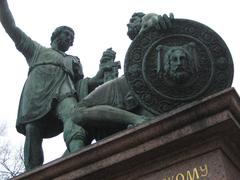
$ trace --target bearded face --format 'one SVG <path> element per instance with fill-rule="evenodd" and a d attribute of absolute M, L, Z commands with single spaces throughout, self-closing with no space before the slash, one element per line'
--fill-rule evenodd
<path fill-rule="evenodd" d="M 180 49 L 176 49 L 169 54 L 168 59 L 169 57 L 168 61 L 169 65 L 167 73 L 170 78 L 177 83 L 183 83 L 190 79 L 192 72 L 190 65 L 190 60 L 188 55 L 183 49 L 179 48 Z"/>
<path fill-rule="evenodd" d="M 171 82 L 179 84 L 184 84 L 188 82 L 192 79 L 195 73 L 198 72 L 198 57 L 196 53 L 195 46 L 196 46 L 194 42 L 189 42 L 189 43 L 179 46 L 171 46 L 161 45 L 161 44 L 156 47 L 157 57 L 157 72 L 160 79 L 164 77 Z"/>

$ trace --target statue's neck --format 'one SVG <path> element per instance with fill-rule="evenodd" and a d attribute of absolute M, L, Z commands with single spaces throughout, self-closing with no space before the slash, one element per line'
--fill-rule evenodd
<path fill-rule="evenodd" d="M 64 56 L 66 56 L 68 55 L 64 52 L 59 50 L 59 49 L 53 47 L 51 48 Z"/>

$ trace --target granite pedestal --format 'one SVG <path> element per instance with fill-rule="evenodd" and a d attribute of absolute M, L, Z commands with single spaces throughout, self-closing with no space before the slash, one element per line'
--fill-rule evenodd
<path fill-rule="evenodd" d="M 87 147 L 81 151 L 64 158 L 58 159 L 32 171 L 22 174 L 14 179 L 55 179 L 106 180 L 199 180 L 236 180 L 240 179 L 240 100 L 238 95 L 234 88 L 230 88 L 218 93 L 198 101 L 189 104 L 157 117 L 152 121 L 118 133 Z"/>

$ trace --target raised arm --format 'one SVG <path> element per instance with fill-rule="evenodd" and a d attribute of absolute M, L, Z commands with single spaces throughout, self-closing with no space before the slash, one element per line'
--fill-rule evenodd
<path fill-rule="evenodd" d="M 16 27 L 14 19 L 10 10 L 8 6 L 7 0 L 0 0 L 0 19 L 1 23 L 3 26 L 5 30 L 11 38 L 16 44 L 20 41 L 21 33 L 22 32 L 18 30 L 20 29 Z"/>
<path fill-rule="evenodd" d="M 35 48 L 35 44 L 21 29 L 16 26 L 15 21 L 11 12 L 9 8 L 7 0 L 0 0 L 0 20 L 2 25 L 7 33 L 15 43 L 16 47 L 26 58 L 29 64 L 29 62 L 28 60 L 33 56 Z"/>

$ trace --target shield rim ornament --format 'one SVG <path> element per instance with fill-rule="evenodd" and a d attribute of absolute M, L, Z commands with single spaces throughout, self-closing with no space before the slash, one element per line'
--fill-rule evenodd
<path fill-rule="evenodd" d="M 172 28 L 162 32 L 152 28 L 137 35 L 137 36 L 132 42 L 129 47 L 125 57 L 124 69 L 124 73 L 131 92 L 143 107 L 147 110 L 156 115 L 164 113 L 183 105 L 213 94 L 231 86 L 233 80 L 234 70 L 233 62 L 231 54 L 224 40 L 213 30 L 207 26 L 199 22 L 187 19 L 174 19 Z M 172 87 L 167 80 L 156 78 L 157 74 L 156 72 L 155 61 L 157 55 L 154 54 L 155 48 L 159 45 L 181 46 L 192 41 L 197 44 L 198 61 L 200 65 L 200 70 L 197 74 L 198 78 L 191 81 L 187 84 L 181 84 L 177 86 L 175 83 Z M 192 92 L 187 89 L 191 88 L 191 82 L 194 90 Z M 203 78 L 208 79 L 204 82 Z M 172 92 L 171 88 L 176 90 Z"/>

